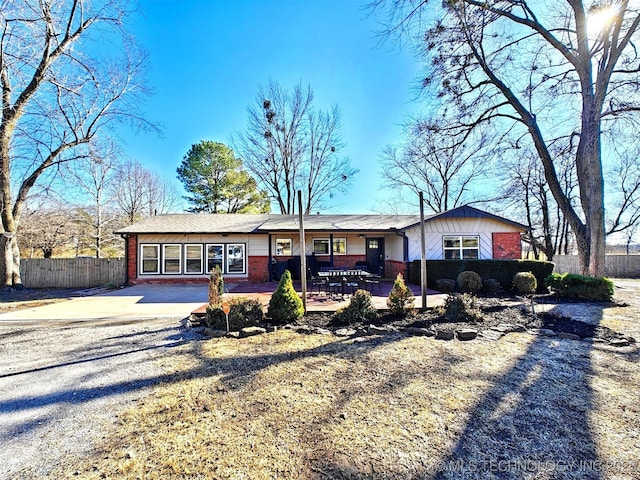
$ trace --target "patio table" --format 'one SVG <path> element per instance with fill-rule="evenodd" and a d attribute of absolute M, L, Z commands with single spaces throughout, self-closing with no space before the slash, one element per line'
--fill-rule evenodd
<path fill-rule="evenodd" d="M 331 270 L 318 272 L 318 276 L 321 278 L 327 278 L 329 285 L 333 281 L 341 284 L 341 292 L 344 297 L 346 287 L 352 284 L 357 283 L 359 285 L 361 280 L 372 275 L 372 274 L 364 270 L 348 269 L 343 270 Z"/>

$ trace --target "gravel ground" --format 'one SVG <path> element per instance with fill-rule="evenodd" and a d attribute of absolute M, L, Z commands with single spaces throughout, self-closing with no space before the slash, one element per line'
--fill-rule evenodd
<path fill-rule="evenodd" d="M 169 362 L 172 354 L 184 341 L 184 331 L 180 327 L 180 319 L 161 318 L 149 320 L 27 323 L 8 322 L 0 324 L 0 475 L 2 479 L 24 479 L 47 478 L 50 470 L 62 461 L 68 464 L 94 448 L 94 443 L 114 422 L 118 413 L 146 394 L 165 372 L 159 359 Z"/>

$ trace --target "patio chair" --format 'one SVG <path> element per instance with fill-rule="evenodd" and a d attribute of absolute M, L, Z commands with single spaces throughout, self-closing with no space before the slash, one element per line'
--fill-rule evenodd
<path fill-rule="evenodd" d="M 380 283 L 382 278 L 383 268 L 384 267 L 380 266 L 377 274 L 372 274 L 364 279 L 365 286 L 368 291 L 369 287 L 373 293 L 373 286 L 377 284 L 379 292 L 381 292 L 381 285 Z"/>
<path fill-rule="evenodd" d="M 323 289 L 327 290 L 327 279 L 313 275 L 311 270 L 312 269 L 308 268 L 308 274 L 309 282 L 311 286 L 310 290 L 312 293 L 314 286 L 318 291 L 319 295 Z"/>

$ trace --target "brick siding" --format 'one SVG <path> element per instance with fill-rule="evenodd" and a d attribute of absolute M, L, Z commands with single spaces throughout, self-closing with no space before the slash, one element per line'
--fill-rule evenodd
<path fill-rule="evenodd" d="M 492 234 L 493 252 L 493 259 L 518 259 L 522 258 L 521 234 L 518 232 L 496 232 Z"/>

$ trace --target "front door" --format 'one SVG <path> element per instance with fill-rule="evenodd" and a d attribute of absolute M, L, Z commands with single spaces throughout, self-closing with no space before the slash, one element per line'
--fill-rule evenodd
<path fill-rule="evenodd" d="M 369 272 L 377 274 L 379 273 L 384 276 L 384 238 L 366 238 L 366 259 L 369 265 Z"/>

